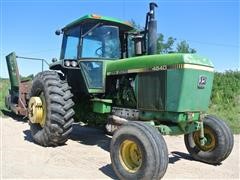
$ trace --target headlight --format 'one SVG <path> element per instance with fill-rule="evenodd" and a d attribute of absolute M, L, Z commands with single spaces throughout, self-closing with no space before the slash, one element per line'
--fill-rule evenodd
<path fill-rule="evenodd" d="M 65 61 L 64 65 L 65 64 L 66 67 L 67 65 L 69 68 L 70 65 L 70 61 Z"/>
<path fill-rule="evenodd" d="M 71 65 L 72 67 L 76 67 L 78 65 L 77 62 L 78 61 L 71 61 Z"/>

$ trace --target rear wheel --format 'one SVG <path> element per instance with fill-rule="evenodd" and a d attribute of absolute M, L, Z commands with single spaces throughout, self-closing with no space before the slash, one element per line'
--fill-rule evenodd
<path fill-rule="evenodd" d="M 32 136 L 35 142 L 43 146 L 55 146 L 63 144 L 67 141 L 70 134 L 72 130 L 73 117 L 74 113 L 73 108 L 72 94 L 68 85 L 66 81 L 62 80 L 56 72 L 52 71 L 45 71 L 40 73 L 34 78 L 30 95 L 29 106 L 28 105 L 30 130 L 31 130 Z"/>
<path fill-rule="evenodd" d="M 218 164 L 227 158 L 230 154 L 232 150 L 233 146 L 233 136 L 229 128 L 224 121 L 221 120 L 213 116 L 206 116 L 203 122 L 204 122 L 204 134 L 206 141 L 205 145 L 202 146 L 200 142 L 200 131 L 195 132 L 188 134 L 187 133 L 184 137 L 185 144 L 187 149 L 194 159 L 211 164 Z"/>
<path fill-rule="evenodd" d="M 168 164 L 168 152 L 166 144 L 162 136 L 155 128 L 140 122 L 129 122 L 114 133 L 111 143 L 110 150 L 110 154 L 113 168 L 117 176 L 121 179 L 160 179 L 165 174 Z"/>

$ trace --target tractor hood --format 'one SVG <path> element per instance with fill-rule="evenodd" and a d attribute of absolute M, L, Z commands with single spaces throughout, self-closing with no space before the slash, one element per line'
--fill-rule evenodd
<path fill-rule="evenodd" d="M 107 65 L 107 75 L 123 74 L 130 73 L 135 73 L 152 71 L 156 71 L 172 69 L 184 69 L 182 68 L 191 69 L 195 69 L 209 71 L 213 72 L 213 66 L 212 62 L 208 59 L 202 57 L 195 54 L 181 54 L 177 53 L 179 54 L 152 55 L 142 56 L 125 59 L 114 61 L 109 62 Z"/>

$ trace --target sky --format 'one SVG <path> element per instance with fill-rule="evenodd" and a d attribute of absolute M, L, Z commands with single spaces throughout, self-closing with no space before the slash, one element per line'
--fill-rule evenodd
<path fill-rule="evenodd" d="M 43 58 L 50 62 L 52 58 L 59 58 L 61 45 L 61 36 L 56 36 L 54 32 L 76 19 L 87 14 L 96 14 L 113 17 L 124 20 L 133 20 L 144 27 L 146 13 L 148 9 L 149 0 L 54 0 L 0 0 L 0 55 L 1 59 L 0 66 L 0 77 L 8 77 L 7 66 L 6 68 L 5 56 L 14 50 L 18 56 Z M 158 5 L 156 12 L 156 16 L 158 23 L 158 33 L 163 33 L 166 38 L 171 36 L 177 39 L 177 41 L 186 40 L 192 48 L 196 49 L 198 54 L 202 56 L 207 57 L 213 62 L 216 71 L 222 72 L 226 70 L 240 70 L 240 59 L 239 55 L 240 45 L 239 27 L 240 9 L 240 0 L 154 0 Z M 20 74 L 25 76 L 31 74 L 41 71 L 41 62 L 18 59 Z M 47 70 L 47 65 L 43 67 Z"/>

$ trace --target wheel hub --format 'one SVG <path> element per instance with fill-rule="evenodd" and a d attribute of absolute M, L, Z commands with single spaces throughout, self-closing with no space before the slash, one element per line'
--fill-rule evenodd
<path fill-rule="evenodd" d="M 38 123 L 43 127 L 45 123 L 44 113 L 43 110 L 43 103 L 40 97 L 31 97 L 28 105 L 28 109 L 29 119 L 31 122 L 32 123 Z"/>
<path fill-rule="evenodd" d="M 125 140 L 120 146 L 120 151 L 119 155 L 120 157 L 120 161 L 124 168 L 129 172 L 133 173 L 137 171 L 141 166 L 142 162 L 142 157 L 141 152 L 137 144 L 133 141 L 129 140 Z"/>
<path fill-rule="evenodd" d="M 204 151 L 212 151 L 216 146 L 216 139 L 214 134 L 212 130 L 211 129 L 206 127 L 205 129 L 204 127 L 204 132 L 205 144 L 203 145 L 201 145 L 200 139 L 200 135 L 199 131 L 194 133 L 193 136 L 194 141 L 195 143 L 198 147 L 199 148 Z"/>

